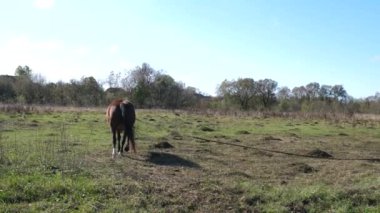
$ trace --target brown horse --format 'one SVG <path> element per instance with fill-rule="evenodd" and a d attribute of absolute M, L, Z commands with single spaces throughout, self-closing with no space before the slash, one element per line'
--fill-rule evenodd
<path fill-rule="evenodd" d="M 115 157 L 116 139 L 118 143 L 117 149 L 118 147 L 118 153 L 120 156 L 123 152 L 123 148 L 127 137 L 128 138 L 127 142 L 127 146 L 124 148 L 127 153 L 129 150 L 129 142 L 131 142 L 132 148 L 135 154 L 136 152 L 135 146 L 134 129 L 134 125 L 136 117 L 134 108 L 133 104 L 126 100 L 118 99 L 111 102 L 107 109 L 106 114 L 107 120 L 110 125 L 113 137 L 113 146 L 112 157 Z M 121 132 L 124 132 L 122 142 L 120 145 L 121 136 Z"/>

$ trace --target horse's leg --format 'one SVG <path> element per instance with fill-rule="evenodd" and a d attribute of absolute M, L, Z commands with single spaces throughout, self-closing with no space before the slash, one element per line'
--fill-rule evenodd
<path fill-rule="evenodd" d="M 127 136 L 127 132 L 125 129 L 124 131 L 122 143 L 122 150 L 123 148 L 124 147 Z M 128 141 L 126 146 L 124 150 L 127 152 L 129 151 L 129 141 Z"/>
<path fill-rule="evenodd" d="M 136 153 L 135 139 L 133 130 L 132 129 L 130 139 L 131 141 L 133 152 Z"/>
<path fill-rule="evenodd" d="M 113 145 L 112 156 L 114 159 L 115 154 L 116 140 L 116 130 L 114 129 L 112 129 L 113 141 Z"/>
<path fill-rule="evenodd" d="M 120 145 L 121 145 L 121 135 L 120 130 L 117 130 L 118 142 L 118 152 L 119 156 L 121 153 L 121 149 L 122 149 Z"/>

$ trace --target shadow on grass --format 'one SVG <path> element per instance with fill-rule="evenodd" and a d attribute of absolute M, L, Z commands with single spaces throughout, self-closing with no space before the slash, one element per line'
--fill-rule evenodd
<path fill-rule="evenodd" d="M 197 169 L 201 168 L 199 164 L 193 162 L 185 159 L 176 155 L 167 153 L 154 152 L 150 152 L 148 157 L 147 161 L 158 165 L 169 166 L 179 166 L 193 168 L 197 168 Z"/>

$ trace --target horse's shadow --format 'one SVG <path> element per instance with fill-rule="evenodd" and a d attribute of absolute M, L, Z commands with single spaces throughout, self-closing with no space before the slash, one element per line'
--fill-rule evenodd
<path fill-rule="evenodd" d="M 193 168 L 197 168 L 197 169 L 201 168 L 200 165 L 196 163 L 173 154 L 161 152 L 149 152 L 148 158 L 146 160 L 157 165 L 166 166 L 176 166 Z"/>

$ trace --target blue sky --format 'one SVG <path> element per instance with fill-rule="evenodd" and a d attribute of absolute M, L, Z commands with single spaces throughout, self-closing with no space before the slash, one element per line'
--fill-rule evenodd
<path fill-rule="evenodd" d="M 45 76 L 48 81 L 56 82 L 62 80 L 79 79 L 83 76 L 93 76 L 99 80 L 104 80 L 109 74 L 111 70 L 123 73 L 147 61 L 154 69 L 161 70 L 189 86 L 193 86 L 205 93 L 214 95 L 217 87 L 222 81 L 248 77 L 257 80 L 269 78 L 278 82 L 279 86 L 287 86 L 291 88 L 314 82 L 330 85 L 342 84 L 349 94 L 357 98 L 370 96 L 380 91 L 380 2 L 367 0 L 321 0 L 317 1 L 307 0 L 144 0 L 137 1 L 117 0 L 102 1 L 78 0 L 10 0 L 0 2 L 0 74 L 13 74 L 18 65 L 29 65 L 34 72 Z"/>

